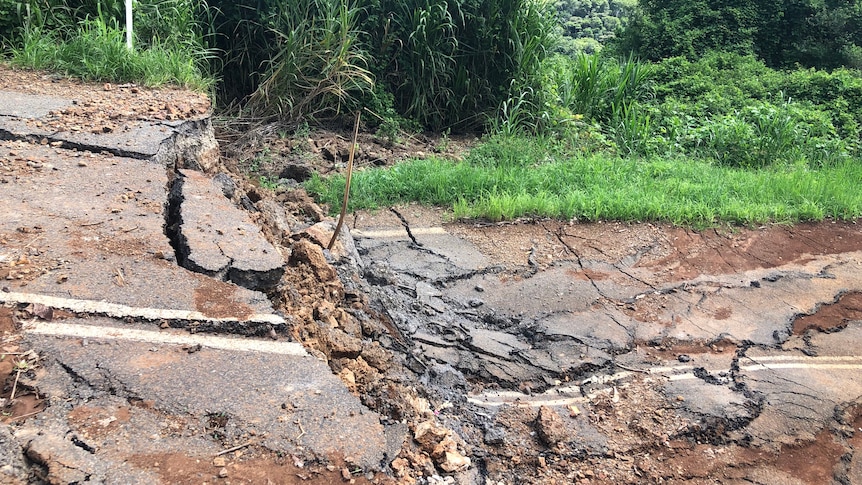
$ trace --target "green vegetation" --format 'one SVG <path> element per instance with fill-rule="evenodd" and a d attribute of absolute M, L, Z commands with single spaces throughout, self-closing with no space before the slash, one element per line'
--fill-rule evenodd
<path fill-rule="evenodd" d="M 831 167 L 814 170 L 797 166 L 752 170 L 681 158 L 651 157 L 638 160 L 600 154 L 581 154 L 578 149 L 549 139 L 496 136 L 472 151 L 462 163 L 435 158 L 405 162 L 387 170 L 365 170 L 353 174 L 351 209 L 372 208 L 411 201 L 452 207 L 455 217 L 477 217 L 497 221 L 529 216 L 549 217 L 595 221 L 612 219 L 637 221 L 660 220 L 701 227 L 723 222 L 749 224 L 771 221 L 784 222 L 825 218 L 850 219 L 862 216 L 862 193 L 858 189 L 862 174 L 862 164 L 848 160 Z M 337 206 L 344 189 L 344 178 L 313 178 L 306 187 L 325 202 Z"/>
<path fill-rule="evenodd" d="M 582 53 L 592 54 L 600 51 L 604 45 L 615 39 L 616 35 L 627 23 L 627 19 L 637 4 L 636 0 L 555 0 L 556 12 L 559 21 L 560 37 L 557 50 L 567 55 Z"/>
<path fill-rule="evenodd" d="M 400 128 L 461 129 L 481 127 L 515 87 L 527 85 L 550 47 L 554 25 L 549 4 L 542 0 L 377 0 L 362 3 L 343 0 L 297 0 L 290 2 L 243 0 L 237 2 L 213 0 L 218 34 L 215 40 L 224 60 L 223 79 L 220 94 L 225 101 L 239 101 L 252 96 L 246 114 L 277 117 L 288 124 L 304 117 L 324 118 L 362 108 L 372 112 L 366 119 L 372 130 L 385 123 L 384 132 L 392 133 Z"/>
<path fill-rule="evenodd" d="M 125 30 L 120 21 L 124 16 L 124 2 L 120 0 L 105 0 L 78 2 L 68 2 L 64 0 L 31 0 L 26 2 L 0 1 L 0 13 L 5 13 L 12 22 L 0 22 L 0 35 L 15 66 L 50 70 L 85 79 L 118 82 L 138 82 L 150 86 L 174 84 L 198 90 L 207 90 L 213 83 L 213 78 L 207 74 L 207 59 L 210 54 L 206 49 L 196 4 L 188 0 L 159 0 L 136 5 L 135 50 L 126 49 Z"/>
<path fill-rule="evenodd" d="M 410 200 L 451 206 L 457 216 L 508 219 L 531 215 L 583 219 L 668 220 L 681 224 L 749 223 L 859 217 L 862 147 L 862 4 L 859 0 L 581 0 L 329 0 L 211 0 L 209 4 L 187 0 L 136 2 L 136 50 L 125 49 L 121 0 L 0 0 L 0 37 L 5 51 L 17 65 L 53 69 L 91 79 L 179 84 L 204 90 L 219 78 L 215 91 L 220 106 L 237 116 L 280 122 L 279 133 L 306 131 L 316 122 L 364 111 L 365 128 L 392 145 L 404 140 L 404 131 L 485 131 L 487 137 L 462 161 L 414 160 L 387 170 L 364 170 L 356 174 L 352 207 L 371 207 Z M 345 185 L 342 177 L 310 180 L 308 189 L 335 206 Z M 276 183 L 255 172 L 262 186 Z"/>
<path fill-rule="evenodd" d="M 634 52 L 642 58 L 656 61 L 672 56 L 685 56 L 691 60 L 715 50 L 756 55 L 772 67 L 792 67 L 797 63 L 807 67 L 828 68 L 844 67 L 862 68 L 862 4 L 857 0 L 638 0 L 638 6 L 623 35 L 618 50 L 622 52 Z"/>
<path fill-rule="evenodd" d="M 505 105 L 495 133 L 458 164 L 440 159 L 411 161 L 387 170 L 368 170 L 354 175 L 352 207 L 369 208 L 412 200 L 451 207 L 456 217 L 479 217 L 497 220 L 529 216 L 583 219 L 662 220 L 699 226 L 721 223 L 754 223 L 832 218 L 847 219 L 862 216 L 860 129 L 862 125 L 862 76 L 844 69 L 830 73 L 814 70 L 776 71 L 751 56 L 714 52 L 695 63 L 677 56 L 652 65 L 629 59 L 616 62 L 597 55 L 547 59 L 541 76 L 545 87 Z M 307 187 L 324 201 L 335 204 L 343 190 L 343 178 L 313 179 Z"/>

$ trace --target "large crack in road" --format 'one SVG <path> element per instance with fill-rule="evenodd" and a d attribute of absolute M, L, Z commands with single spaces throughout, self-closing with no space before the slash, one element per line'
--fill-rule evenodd
<path fill-rule="evenodd" d="M 152 463 L 168 460 L 215 480 L 212 463 L 194 464 L 194 458 L 247 449 L 290 456 L 295 471 L 319 459 L 318 474 L 335 473 L 350 480 L 386 482 L 375 470 L 385 470 L 401 483 L 735 483 L 862 483 L 862 385 L 860 377 L 862 231 L 854 224 L 820 223 L 793 226 L 696 231 L 662 225 L 541 221 L 515 224 L 442 224 L 439 211 L 410 206 L 354 216 L 352 235 L 343 232 L 332 251 L 324 251 L 333 227 L 303 191 L 268 193 L 224 172 L 214 177 L 187 168 L 212 169 L 214 144 L 196 139 L 209 122 L 130 120 L 116 132 L 93 112 L 75 115 L 94 124 L 86 134 L 55 131 L 73 102 L 59 97 L 42 106 L 37 95 L 21 98 L 35 108 L 1 115 L 3 143 L 0 203 L 8 217 L 0 222 L 6 290 L 0 294 L 2 322 L 24 323 L 25 341 L 45 355 L 43 377 L 29 370 L 19 384 L 43 396 L 50 406 L 11 435 L 0 427 L 0 440 L 21 445 L 8 447 L 11 466 L 36 468 L 47 482 L 126 481 L 142 483 L 179 477 Z M 236 454 L 231 481 L 253 472 Z M 107 153 L 85 151 L 96 138 Z M 231 232 L 258 240 L 231 243 Z M 243 337 L 202 335 L 198 332 L 237 333 Z"/>
<path fill-rule="evenodd" d="M 585 458 L 603 470 L 603 479 L 698 478 L 700 471 L 688 466 L 683 474 L 658 465 L 628 467 L 614 454 L 624 449 L 662 455 L 694 450 L 707 442 L 740 458 L 746 449 L 775 453 L 738 477 L 761 484 L 763 472 L 793 450 L 831 438 L 853 457 L 855 452 L 839 432 L 834 409 L 857 409 L 862 393 L 856 331 L 862 327 L 849 298 L 841 323 L 796 324 L 839 300 L 851 288 L 859 288 L 862 235 L 854 225 L 842 226 L 839 235 L 820 235 L 811 228 L 702 233 L 647 225 L 572 225 L 549 223 L 532 225 L 533 231 L 516 230 L 516 241 L 507 241 L 506 229 L 453 224 L 445 227 L 415 227 L 406 213 L 415 212 L 419 221 L 429 217 L 412 205 L 395 211 L 398 225 L 384 215 L 363 214 L 353 228 L 372 302 L 384 307 L 406 343 L 406 352 L 425 364 L 414 368 L 429 394 L 448 403 L 468 442 L 485 460 L 483 473 L 491 480 L 544 483 L 542 477 L 595 479 L 569 460 Z M 544 443 L 534 409 L 545 406 L 571 411 L 580 433 L 565 448 Z M 676 428 L 657 431 L 633 416 L 664 409 Z M 860 471 L 836 464 L 826 476 L 839 481 L 858 479 Z M 457 377 L 462 386 L 437 386 L 429 375 L 442 370 Z M 809 484 L 812 476 L 780 470 L 779 476 Z M 613 434 L 627 430 L 636 436 L 617 441 Z M 665 449 L 662 444 L 682 441 L 689 446 Z M 633 410 L 642 399 L 655 400 L 644 409 Z M 511 465 L 519 457 L 535 468 Z M 605 420 L 616 423 L 609 435 Z M 513 264 L 512 252 L 524 255 Z M 543 457 L 537 466 L 530 453 Z M 558 466 L 542 470 L 553 459 Z M 595 442 L 583 436 L 604 436 Z M 824 345 L 835 355 L 823 355 Z"/>

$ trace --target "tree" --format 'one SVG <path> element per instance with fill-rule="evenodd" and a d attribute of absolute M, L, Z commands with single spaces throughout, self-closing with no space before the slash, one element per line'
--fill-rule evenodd
<path fill-rule="evenodd" d="M 711 50 L 757 55 L 772 67 L 783 67 L 798 64 L 810 67 L 833 68 L 843 66 L 862 68 L 862 0 L 642 0 L 616 46 L 621 51 L 632 51 L 641 57 L 656 60 L 673 56 L 683 56 L 694 60 Z"/>

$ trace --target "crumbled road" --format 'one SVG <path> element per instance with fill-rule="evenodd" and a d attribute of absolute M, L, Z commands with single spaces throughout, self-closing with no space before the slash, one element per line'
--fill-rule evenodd
<path fill-rule="evenodd" d="M 153 91 L 132 86 L 89 85 L 0 67 L 0 214 L 0 371 L 4 381 L 0 435 L 0 477 L 11 483 L 419 483 L 423 484 L 678 483 L 862 483 L 862 270 L 862 228 L 851 222 L 695 231 L 666 225 L 537 221 L 503 224 L 447 221 L 443 211 L 410 205 L 354 215 L 331 251 L 326 250 L 334 225 L 301 190 L 265 191 L 223 168 L 238 165 L 218 158 L 205 98 L 175 90 Z M 290 165 L 277 170 L 287 176 L 309 173 L 303 162 L 291 154 Z"/>

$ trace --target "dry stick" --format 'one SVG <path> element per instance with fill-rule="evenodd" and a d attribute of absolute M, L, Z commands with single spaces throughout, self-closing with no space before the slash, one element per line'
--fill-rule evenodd
<path fill-rule="evenodd" d="M 357 111 L 356 116 L 353 137 L 353 141 L 350 148 L 346 180 L 346 184 L 344 196 L 339 219 L 331 239 L 327 247 L 327 249 L 331 250 L 338 236 L 344 220 L 348 203 L 349 197 L 351 179 L 354 159 L 355 149 L 357 143 L 359 126 L 361 111 Z"/>
<path fill-rule="evenodd" d="M 8 420 L 9 422 L 25 418 L 41 413 L 44 409 L 41 409 L 36 411 L 21 415 L 9 418 Z"/>
<path fill-rule="evenodd" d="M 17 372 L 16 376 L 11 393 L 9 400 L 10 401 L 14 401 L 17 388 L 17 386 L 21 373 L 21 372 L 20 368 Z"/>
<path fill-rule="evenodd" d="M 252 445 L 254 442 L 253 440 L 224 450 L 215 454 L 214 456 L 220 456 L 231 452 L 236 451 L 248 446 Z"/>
<path fill-rule="evenodd" d="M 650 374 L 652 372 L 648 369 L 641 369 L 630 367 L 627 366 L 616 362 L 613 362 L 613 366 L 614 365 L 628 371 Z"/>

